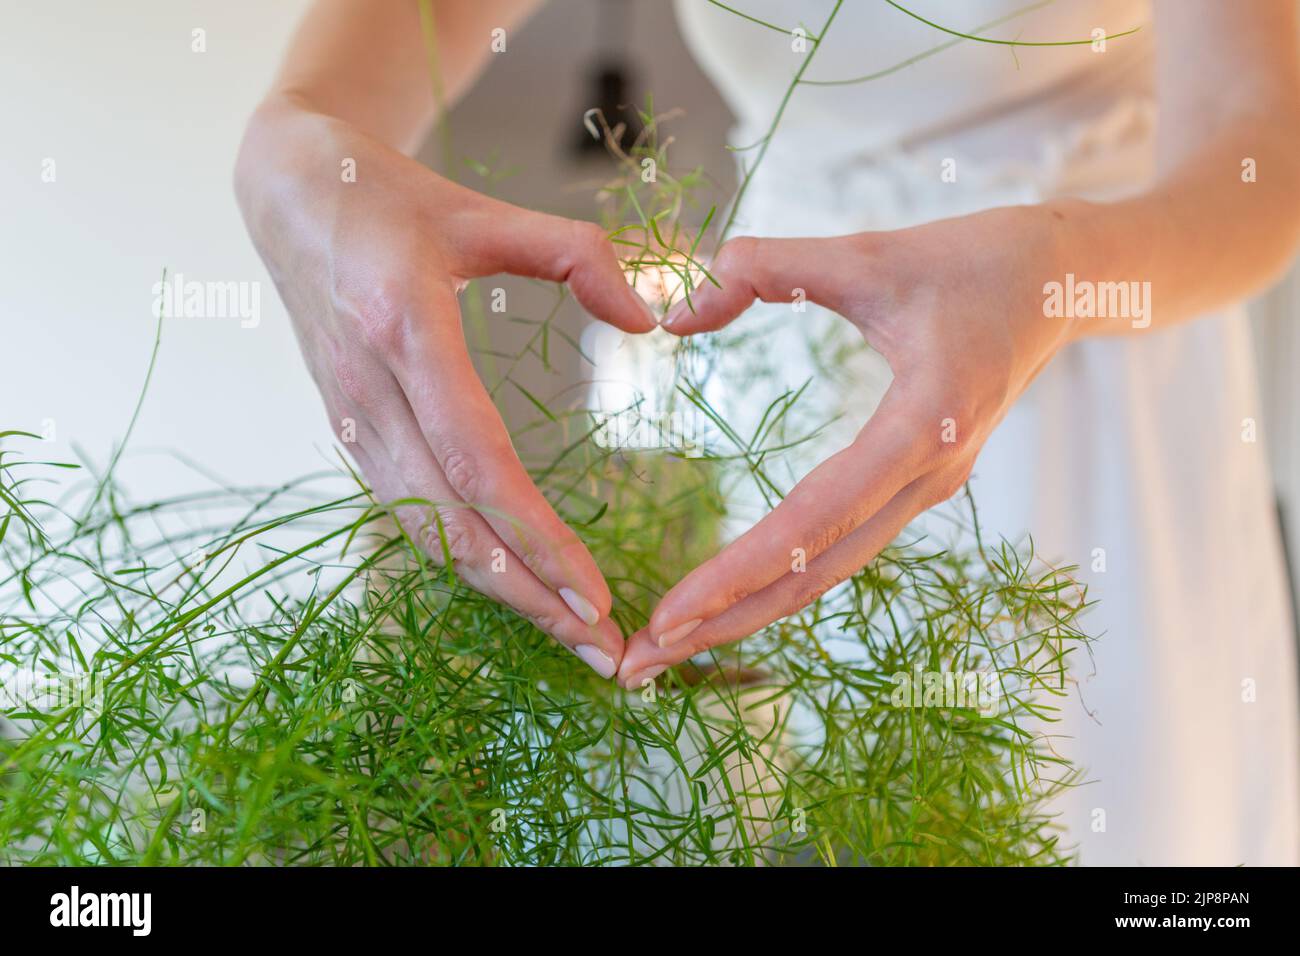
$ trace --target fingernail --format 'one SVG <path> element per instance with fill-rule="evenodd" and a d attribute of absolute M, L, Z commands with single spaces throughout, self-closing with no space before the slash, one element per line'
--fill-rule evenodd
<path fill-rule="evenodd" d="M 660 318 L 652 307 L 634 288 L 633 292 L 644 314 L 651 324 L 657 327 L 660 323 Z"/>
<path fill-rule="evenodd" d="M 663 664 L 659 665 L 653 665 L 643 670 L 625 681 L 625 687 L 630 690 L 640 689 L 643 684 L 646 680 L 654 680 L 667 669 L 668 665 Z"/>
<path fill-rule="evenodd" d="M 604 679 L 611 679 L 617 671 L 617 665 L 611 657 L 595 645 L 586 644 L 575 646 L 574 651 L 581 659 Z"/>
<path fill-rule="evenodd" d="M 660 323 L 664 328 L 671 328 L 679 319 L 684 311 L 684 306 L 679 303 L 678 305 L 673 307 Z"/>
<path fill-rule="evenodd" d="M 573 612 L 588 626 L 594 626 L 600 619 L 600 614 L 594 605 L 575 591 L 567 587 L 558 589 L 559 595 Z"/>
<path fill-rule="evenodd" d="M 666 648 L 678 642 L 686 637 L 699 627 L 704 622 L 700 617 L 686 622 L 663 633 L 658 639 L 658 645 L 662 648 Z"/>

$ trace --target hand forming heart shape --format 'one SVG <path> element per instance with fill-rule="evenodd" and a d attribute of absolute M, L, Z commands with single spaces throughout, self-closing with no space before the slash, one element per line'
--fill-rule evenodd
<path fill-rule="evenodd" d="M 680 302 L 662 322 L 671 333 L 687 336 L 720 329 L 754 302 L 791 302 L 798 292 L 852 322 L 889 363 L 895 378 L 880 405 L 853 442 L 810 472 L 768 516 L 678 583 L 662 598 L 646 627 L 630 638 L 618 675 L 622 685 L 634 689 L 672 665 L 709 648 L 740 639 L 800 609 L 862 568 L 918 514 L 962 489 L 978 451 L 1006 410 L 1075 330 L 1070 321 L 1045 317 L 1041 289 L 1057 274 L 1056 237 L 1070 204 L 998 209 L 901 231 L 812 239 L 732 239 L 719 250 L 711 270 L 719 286 L 704 285 L 692 299 L 693 312 Z M 794 553 L 806 555 L 806 568 L 791 570 Z"/>

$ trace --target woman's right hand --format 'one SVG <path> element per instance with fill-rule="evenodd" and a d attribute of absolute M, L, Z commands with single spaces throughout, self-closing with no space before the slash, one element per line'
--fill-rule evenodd
<path fill-rule="evenodd" d="M 527 211 L 459 187 L 358 129 L 283 96 L 264 103 L 250 123 L 236 167 L 236 189 L 248 228 L 292 318 L 297 337 L 335 429 L 349 449 L 380 500 L 418 499 L 432 505 L 404 504 L 396 510 L 405 530 L 436 561 L 442 560 L 444 538 L 458 573 L 472 587 L 512 607 L 568 647 L 604 677 L 613 677 L 622 659 L 624 640 L 609 616 L 612 596 L 590 553 L 550 506 L 516 456 L 507 429 L 472 365 L 463 335 L 457 293 L 471 278 L 509 273 L 565 283 L 589 313 L 629 333 L 654 329 L 653 314 L 627 283 L 608 239 L 596 225 Z"/>

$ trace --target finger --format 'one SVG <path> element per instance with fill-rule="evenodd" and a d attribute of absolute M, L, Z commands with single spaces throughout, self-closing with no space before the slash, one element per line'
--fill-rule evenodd
<path fill-rule="evenodd" d="M 400 462 L 390 461 L 385 454 L 366 455 L 357 448 L 357 458 L 381 501 L 398 504 L 394 510 L 401 525 L 416 545 L 439 564 L 450 554 L 457 573 L 470 587 L 514 609 L 575 653 L 605 679 L 613 676 L 622 657 L 624 641 L 616 625 L 607 617 L 591 626 L 574 616 L 564 602 L 515 557 L 480 515 L 457 499 L 426 446 L 413 419 L 406 434 L 389 432 L 385 446 L 418 450 L 403 454 Z M 425 461 L 417 459 L 422 448 Z"/>
<path fill-rule="evenodd" d="M 499 573 L 488 567 L 473 565 L 460 570 L 460 577 L 472 588 L 511 608 L 571 651 L 603 678 L 610 679 L 617 673 L 625 648 L 625 641 L 618 627 L 610 617 L 603 618 L 594 625 L 587 625 L 575 617 L 562 601 L 525 568 L 512 568 Z"/>
<path fill-rule="evenodd" d="M 789 573 L 797 564 L 810 562 L 864 524 L 905 486 L 936 465 L 930 444 L 920 437 L 929 432 L 929 425 L 917 422 L 910 402 L 903 397 L 902 385 L 894 384 L 852 444 L 813 469 L 774 510 L 710 560 L 699 566 L 668 591 L 652 614 L 648 627 L 656 642 L 665 647 L 687 638 L 695 629 Z"/>
<path fill-rule="evenodd" d="M 609 614 L 612 596 L 593 558 L 574 532 L 562 522 L 519 462 L 500 414 L 485 391 L 469 359 L 459 321 L 402 322 L 401 347 L 389 342 L 386 356 L 424 438 L 456 497 L 475 508 L 501 540 L 589 626 Z M 452 288 L 434 282 L 422 296 L 421 306 L 446 316 L 459 314 Z"/>
<path fill-rule="evenodd" d="M 915 480 L 896 495 L 868 521 L 809 563 L 803 572 L 791 572 L 701 625 L 693 633 L 667 648 L 660 647 L 648 628 L 637 633 L 628 641 L 617 680 L 628 689 L 638 689 L 646 679 L 653 679 L 666 669 L 705 650 L 748 637 L 768 625 L 802 609 L 864 567 L 886 547 L 918 513 L 931 506 L 946 489 L 933 475 Z"/>
<path fill-rule="evenodd" d="M 567 284 L 576 299 L 589 314 L 626 332 L 638 333 L 651 331 L 658 325 L 652 310 L 630 285 L 619 263 L 614 247 L 602 229 L 592 223 L 539 213 L 492 201 L 486 207 L 477 203 L 472 213 L 476 222 L 465 230 L 465 239 L 460 251 L 468 264 L 468 277 L 490 275 L 502 272 Z"/>
<path fill-rule="evenodd" d="M 618 627 L 605 615 L 593 623 L 575 614 L 569 604 L 555 591 L 547 587 L 505 543 L 479 512 L 461 502 L 428 448 L 413 417 L 409 417 L 400 440 L 405 451 L 398 461 L 398 468 L 408 496 L 435 503 L 447 503 L 437 508 L 438 522 L 432 519 L 432 509 L 424 509 L 422 547 L 439 562 L 448 553 L 459 573 L 472 587 L 514 608 L 544 631 L 575 651 L 606 678 L 621 660 L 624 642 Z"/>
<path fill-rule="evenodd" d="M 853 241 L 851 237 L 812 239 L 761 239 L 750 237 L 738 237 L 723 244 L 713 259 L 709 271 L 716 283 L 705 280 L 688 300 L 681 301 L 664 317 L 663 327 L 680 336 L 721 329 L 746 310 L 754 301 L 795 303 L 806 299 L 840 312 L 847 306 L 843 291 L 863 282 L 861 257 L 852 255 L 847 245 Z"/>

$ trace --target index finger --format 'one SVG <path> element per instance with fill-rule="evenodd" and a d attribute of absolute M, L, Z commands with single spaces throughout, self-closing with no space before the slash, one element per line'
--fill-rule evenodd
<path fill-rule="evenodd" d="M 629 689 L 637 689 L 645 679 L 654 679 L 668 667 L 681 662 L 704 650 L 748 637 L 775 621 L 794 613 L 858 571 L 894 539 L 911 518 L 923 510 L 932 493 L 929 475 L 913 482 L 898 493 L 866 523 L 811 562 L 803 573 L 789 573 L 700 626 L 688 637 L 664 649 L 653 641 L 648 630 L 639 631 L 628 640 L 619 675 L 620 684 Z"/>
<path fill-rule="evenodd" d="M 519 208 L 493 200 L 484 200 L 470 206 L 464 215 L 469 217 L 459 238 L 458 257 L 467 277 L 507 273 L 567 284 L 577 301 L 591 315 L 626 332 L 643 333 L 658 327 L 653 311 L 628 283 L 608 236 L 598 225 Z"/>
<path fill-rule="evenodd" d="M 610 591 L 592 556 L 573 531 L 558 516 L 520 463 L 502 418 L 484 388 L 470 360 L 459 321 L 427 320 L 400 323 L 402 344 L 390 343 L 388 361 L 414 413 L 425 439 L 452 488 L 461 499 L 478 510 L 504 543 L 588 625 L 594 625 L 611 611 Z M 437 281 L 422 296 L 420 307 L 442 315 L 459 315 L 458 302 L 450 286 Z"/>
<path fill-rule="evenodd" d="M 853 443 L 813 469 L 773 511 L 711 559 L 689 573 L 665 595 L 649 619 L 650 635 L 663 648 L 686 638 L 696 628 L 789 573 L 800 562 L 809 563 L 864 524 L 901 490 L 927 470 L 933 453 L 921 436 L 929 431 L 917 418 L 898 384 L 893 385 Z"/>

